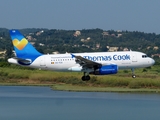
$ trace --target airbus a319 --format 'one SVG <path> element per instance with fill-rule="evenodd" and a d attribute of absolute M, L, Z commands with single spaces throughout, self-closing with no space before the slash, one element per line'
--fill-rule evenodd
<path fill-rule="evenodd" d="M 148 57 L 145 53 L 134 51 L 128 51 L 108 52 L 96 52 L 90 53 L 92 52 L 86 53 L 81 53 L 61 54 L 42 54 L 36 50 L 24 36 L 17 30 L 10 30 L 10 34 L 14 48 L 16 55 L 16 57 L 7 59 L 9 63 L 11 63 L 20 65 L 34 68 L 38 68 L 47 70 L 60 71 L 76 71 L 83 72 L 82 81 L 86 81 L 90 80 L 90 74 L 97 75 L 106 75 L 115 74 L 117 73 L 119 69 L 131 69 L 132 71 L 132 77 L 135 78 L 136 76 L 134 73 L 134 69 L 137 68 L 142 68 L 152 66 L 155 62 L 152 58 Z"/>

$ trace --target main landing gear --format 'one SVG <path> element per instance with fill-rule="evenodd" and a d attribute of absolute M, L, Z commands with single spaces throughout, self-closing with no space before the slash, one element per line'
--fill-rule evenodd
<path fill-rule="evenodd" d="M 90 80 L 90 78 L 89 73 L 84 72 L 84 74 L 81 79 L 84 81 L 86 81 Z"/>
<path fill-rule="evenodd" d="M 136 78 L 136 75 L 134 73 L 134 68 L 131 69 L 132 73 L 132 78 Z"/>
<path fill-rule="evenodd" d="M 88 72 L 84 72 L 84 74 L 81 79 L 83 80 L 81 81 L 89 81 L 90 79 L 89 73 Z M 132 73 L 132 78 L 136 78 L 136 76 L 134 72 L 134 68 L 131 69 Z"/>

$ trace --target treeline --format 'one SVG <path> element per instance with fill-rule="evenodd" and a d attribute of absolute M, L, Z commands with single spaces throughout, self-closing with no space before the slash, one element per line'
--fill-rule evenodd
<path fill-rule="evenodd" d="M 118 31 L 110 30 L 106 31 L 101 29 L 92 29 L 72 30 L 66 30 L 48 29 L 38 28 L 40 29 L 33 28 L 30 28 L 26 29 L 20 29 L 20 32 L 26 36 L 30 42 L 32 42 L 36 48 L 37 49 L 41 52 L 43 53 L 47 53 L 51 54 L 52 52 L 57 51 L 60 53 L 64 53 L 69 52 L 67 53 L 82 52 L 92 52 L 103 51 L 107 51 L 112 47 L 117 47 L 117 50 L 123 50 L 125 49 L 139 51 L 147 53 L 150 56 L 154 54 L 159 54 L 160 52 L 160 37 L 159 33 L 158 35 L 154 33 L 147 33 L 135 31 Z M 1 42 L 0 47 L 0 51 L 7 50 L 7 54 L 6 57 L 9 57 L 13 48 L 10 38 L 8 29 L 2 28 L 0 28 L 0 40 Z"/>

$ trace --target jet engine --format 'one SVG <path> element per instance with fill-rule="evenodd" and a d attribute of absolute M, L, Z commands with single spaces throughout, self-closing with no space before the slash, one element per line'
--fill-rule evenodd
<path fill-rule="evenodd" d="M 92 73 L 91 74 L 99 75 L 103 75 L 116 74 L 118 71 L 118 66 L 113 64 L 111 65 L 107 65 L 103 66 L 100 68 L 96 70 Z"/>

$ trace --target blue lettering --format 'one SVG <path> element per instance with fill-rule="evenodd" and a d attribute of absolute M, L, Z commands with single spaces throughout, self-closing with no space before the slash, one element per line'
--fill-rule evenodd
<path fill-rule="evenodd" d="M 102 56 L 102 61 L 106 61 L 106 56 Z"/>
<path fill-rule="evenodd" d="M 122 60 L 126 60 L 126 59 L 125 55 L 122 55 Z"/>
<path fill-rule="evenodd" d="M 113 55 L 113 59 L 116 60 L 130 60 L 130 55 Z"/>
<path fill-rule="evenodd" d="M 130 55 L 126 55 L 126 59 L 129 60 L 130 60 Z"/>
<path fill-rule="evenodd" d="M 92 58 L 91 56 L 92 61 L 96 61 L 96 57 L 94 55 Z"/>
<path fill-rule="evenodd" d="M 112 59 L 112 57 L 110 56 L 108 56 L 108 60 L 111 61 Z"/>
<path fill-rule="evenodd" d="M 117 55 L 114 55 L 113 58 L 115 60 L 117 60 Z"/>
<path fill-rule="evenodd" d="M 116 55 L 116 54 L 112 56 L 83 56 L 84 58 L 92 61 L 111 61 L 113 57 L 113 60 L 130 60 L 130 55 L 125 54 L 127 55 Z"/>
<path fill-rule="evenodd" d="M 84 58 L 92 61 L 108 61 L 112 60 L 112 57 L 110 56 L 83 56 Z"/>
<path fill-rule="evenodd" d="M 97 59 L 97 61 L 102 61 L 102 57 L 104 56 L 98 56 Z"/>
<path fill-rule="evenodd" d="M 87 56 L 83 56 L 83 58 L 88 59 L 88 57 Z"/>
<path fill-rule="evenodd" d="M 119 60 L 121 60 L 121 56 L 119 54 L 118 59 Z"/>
<path fill-rule="evenodd" d="M 89 56 L 88 55 L 89 60 L 92 60 L 93 62 L 93 57 Z"/>

